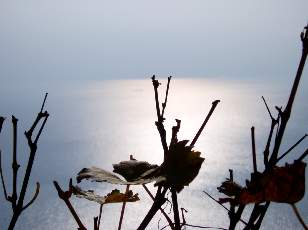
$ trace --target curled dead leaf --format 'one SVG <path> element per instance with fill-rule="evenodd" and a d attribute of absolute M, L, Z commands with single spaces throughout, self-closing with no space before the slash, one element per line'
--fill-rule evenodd
<path fill-rule="evenodd" d="M 192 150 L 192 146 L 187 146 L 188 140 L 184 140 L 170 145 L 169 151 L 165 161 L 161 167 L 161 172 L 162 180 L 156 182 L 156 185 L 160 185 L 169 186 L 175 188 L 177 192 L 180 192 L 184 186 L 188 186 L 194 179 L 198 174 L 202 164 L 205 158 L 200 157 L 200 152 Z"/>
<path fill-rule="evenodd" d="M 109 203 L 114 203 L 131 202 L 135 202 L 139 200 L 138 194 L 134 194 L 130 189 L 128 193 L 122 193 L 117 189 L 112 190 L 112 191 L 105 196 L 102 196 L 95 194 L 93 190 L 83 191 L 80 187 L 76 186 L 72 186 L 72 190 L 73 194 L 80 198 L 83 198 L 88 200 L 93 201 L 102 205 Z"/>
<path fill-rule="evenodd" d="M 158 167 L 157 165 L 153 165 L 145 161 L 138 161 L 134 159 L 132 159 L 128 161 L 122 161 L 117 164 L 113 164 L 113 168 L 114 168 L 113 172 L 117 173 L 124 177 L 127 181 L 132 181 L 136 180 L 143 174 L 147 171 L 151 169 L 154 169 Z"/>
<path fill-rule="evenodd" d="M 136 180 L 132 181 L 126 181 L 122 179 L 115 174 L 99 168 L 95 167 L 90 167 L 92 168 L 85 168 L 80 171 L 77 176 L 77 182 L 79 183 L 84 179 L 89 179 L 96 182 L 105 182 L 113 184 L 128 185 L 137 185 L 146 184 L 155 181 L 159 179 L 159 177 L 148 177 L 150 176 L 142 177 L 142 176 Z M 143 173 L 146 174 L 147 172 Z M 151 170 L 152 172 L 151 168 L 149 171 Z"/>
<path fill-rule="evenodd" d="M 237 191 L 234 193 L 230 191 L 233 189 L 227 189 L 223 186 L 219 187 L 218 190 L 223 193 L 232 198 L 232 202 L 235 204 L 239 204 L 260 203 L 268 201 L 276 202 L 281 203 L 288 203 L 292 204 L 297 202 L 301 200 L 304 196 L 305 192 L 305 170 L 306 164 L 301 161 L 294 161 L 294 164 L 287 164 L 282 167 L 275 167 L 272 171 L 267 171 L 261 174 L 253 174 L 251 181 L 247 182 L 247 186 Z M 221 199 L 224 201 L 230 201 L 230 199 Z"/>

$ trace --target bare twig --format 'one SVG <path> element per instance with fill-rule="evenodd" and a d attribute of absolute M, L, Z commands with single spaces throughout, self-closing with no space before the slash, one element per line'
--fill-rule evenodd
<path fill-rule="evenodd" d="M 172 135 L 170 143 L 169 147 L 170 146 L 177 143 L 178 142 L 177 135 L 180 129 L 181 124 L 181 120 L 177 119 L 175 119 L 177 124 L 177 125 L 172 127 Z"/>
<path fill-rule="evenodd" d="M 268 163 L 270 150 L 270 146 L 274 130 L 275 127 L 278 123 L 278 121 L 274 119 L 272 119 L 270 131 L 268 137 L 266 146 L 264 152 L 264 164 L 266 169 L 268 165 Z"/>
<path fill-rule="evenodd" d="M 101 217 L 102 213 L 102 209 L 103 205 L 102 203 L 100 206 L 99 213 L 99 215 L 95 217 L 93 217 L 94 225 L 94 230 L 99 230 L 100 226 Z"/>
<path fill-rule="evenodd" d="M 97 224 L 99 230 L 100 227 L 102 213 L 102 210 L 103 206 L 101 203 L 100 207 L 98 219 L 98 223 Z"/>
<path fill-rule="evenodd" d="M 180 222 L 178 206 L 177 197 L 177 193 L 175 189 L 173 188 L 169 189 L 171 190 L 171 195 L 172 199 L 173 207 L 174 218 L 175 230 L 180 230 L 181 226 L 180 228 Z"/>
<path fill-rule="evenodd" d="M 182 226 L 186 226 L 194 228 L 206 229 L 210 229 L 223 230 L 227 230 L 227 229 L 219 227 L 202 226 L 200 225 L 194 225 L 186 223 L 181 223 Z M 165 226 L 160 229 L 161 230 L 165 229 L 170 226 L 168 225 Z"/>
<path fill-rule="evenodd" d="M 172 221 L 168 215 L 166 213 L 163 208 L 160 208 L 161 213 L 162 213 L 171 227 L 173 229 L 174 229 Z M 142 185 L 145 190 L 151 198 L 154 202 L 155 197 L 154 199 L 154 197 L 150 191 L 146 186 L 144 183 L 143 185 Z"/>
<path fill-rule="evenodd" d="M 298 210 L 295 204 L 291 204 L 293 210 L 297 218 L 301 224 L 304 229 L 307 230 L 308 230 L 308 227 L 305 223 Z"/>
<path fill-rule="evenodd" d="M 210 118 L 216 107 L 220 101 L 221 100 L 216 100 L 212 102 L 212 106 L 202 125 L 201 126 L 193 139 L 193 140 L 190 145 L 192 147 L 193 147 L 198 139 L 204 128 Z"/>
<path fill-rule="evenodd" d="M 5 117 L 0 116 L 0 133 L 1 133 L 3 125 L 5 118 Z"/>
<path fill-rule="evenodd" d="M 283 154 L 277 159 L 277 163 L 282 159 L 289 153 L 299 144 L 307 137 L 307 134 L 306 134 L 302 137 L 293 145 Z"/>
<path fill-rule="evenodd" d="M 160 84 L 155 78 L 155 75 L 153 75 L 152 79 L 152 83 L 154 88 L 155 98 L 156 109 L 157 115 L 157 120 L 155 123 L 159 132 L 164 152 L 164 158 L 165 160 L 168 152 L 168 148 L 166 138 L 166 131 L 163 124 L 163 117 L 161 116 L 159 103 L 158 94 L 158 88 Z"/>
<path fill-rule="evenodd" d="M 277 160 L 279 149 L 280 148 L 285 129 L 287 125 L 289 118 L 290 117 L 293 104 L 297 91 L 302 74 L 305 64 L 308 52 L 308 36 L 307 25 L 304 30 L 301 34 L 301 39 L 303 47 L 301 59 L 299 64 L 295 78 L 293 84 L 289 97 L 286 107 L 282 113 L 281 116 L 281 123 L 277 136 L 271 157 L 269 163 L 274 166 Z"/>
<path fill-rule="evenodd" d="M 206 195 L 218 204 L 222 207 L 227 211 L 229 212 L 230 210 L 220 202 L 217 200 L 207 192 L 205 191 L 203 191 Z"/>
<path fill-rule="evenodd" d="M 186 221 L 184 213 L 185 211 L 187 213 L 188 212 L 185 208 L 181 208 L 182 222 L 182 224 L 186 224 Z M 182 225 L 181 224 L 181 226 L 182 226 Z"/>
<path fill-rule="evenodd" d="M 56 189 L 58 193 L 59 198 L 63 200 L 70 211 L 71 213 L 78 225 L 80 230 L 86 230 L 86 228 L 81 221 L 78 215 L 72 205 L 69 199 L 71 199 L 70 198 L 72 194 L 71 186 L 72 184 L 72 179 L 70 179 L 69 191 L 63 191 L 59 185 L 57 181 L 55 181 L 53 182 Z"/>
<path fill-rule="evenodd" d="M 252 151 L 253 165 L 254 173 L 257 173 L 257 169 L 256 154 L 255 139 L 255 134 L 254 132 L 255 128 L 253 127 L 251 127 L 251 135 L 252 147 Z"/>
<path fill-rule="evenodd" d="M 23 211 L 27 208 L 35 201 L 38 196 L 40 189 L 40 185 L 38 181 L 36 184 L 36 188 L 33 198 L 28 202 L 29 203 L 25 205 L 22 209 Z"/>
<path fill-rule="evenodd" d="M 44 108 L 45 104 L 48 94 L 49 93 L 45 93 L 45 95 L 41 108 L 40 113 L 42 113 Z"/>
<path fill-rule="evenodd" d="M 96 216 L 97 217 L 93 217 L 94 230 L 99 230 L 98 223 L 98 217 Z"/>
<path fill-rule="evenodd" d="M 5 199 L 8 201 L 9 201 L 8 196 L 6 189 L 5 183 L 3 175 L 2 164 L 2 153 L 0 148 L 0 172 L 2 184 L 4 195 Z"/>
<path fill-rule="evenodd" d="M 34 202 L 39 192 L 39 186 L 37 186 L 36 192 L 34 196 L 30 202 L 24 207 L 24 200 L 28 186 L 29 181 L 37 149 L 37 143 L 44 127 L 49 116 L 47 111 L 44 112 L 40 111 L 37 116 L 31 127 L 28 131 L 25 131 L 25 135 L 30 149 L 30 153 L 25 173 L 22 184 L 21 191 L 20 190 L 18 201 L 17 200 L 17 193 L 16 198 L 17 204 L 13 206 L 13 215 L 9 225 L 8 229 L 12 230 L 14 227 L 21 213 Z M 36 136 L 33 142 L 33 132 L 39 123 L 43 118 L 43 123 L 42 123 Z M 17 181 L 17 170 L 13 169 L 13 186 Z M 14 168 L 16 168 L 16 163 L 17 165 L 16 158 L 14 151 L 13 150 L 13 166 L 15 160 L 15 164 Z M 42 110 L 46 101 L 47 94 L 46 93 L 41 109 Z M 14 186 L 13 188 L 12 204 L 14 201 Z M 13 125 L 14 127 L 14 121 L 13 123 L 14 118 L 12 118 Z M 16 130 L 17 128 L 17 118 L 16 120 Z M 14 175 L 16 175 L 16 179 L 15 177 Z"/>
<path fill-rule="evenodd" d="M 269 114 L 271 119 L 274 120 L 275 120 L 271 113 L 271 112 L 264 97 L 263 96 L 261 97 L 264 103 Z"/>
<path fill-rule="evenodd" d="M 16 117 L 12 116 L 13 134 L 13 157 L 12 162 L 13 180 L 13 190 L 12 195 L 10 198 L 10 200 L 12 204 L 12 207 L 13 211 L 16 207 L 17 197 L 17 178 L 18 170 L 20 166 L 17 162 L 17 124 L 18 120 Z"/>
<path fill-rule="evenodd" d="M 144 230 L 149 223 L 160 208 L 165 202 L 166 200 L 165 195 L 167 191 L 167 188 L 163 188 L 163 191 L 161 186 L 159 186 L 157 190 L 156 196 L 155 196 L 153 204 L 149 211 L 139 226 L 137 230 Z"/>
<path fill-rule="evenodd" d="M 262 209 L 261 213 L 255 225 L 255 229 L 260 229 L 260 227 L 264 217 L 265 217 L 266 212 L 270 204 L 270 202 L 266 202 L 265 205 L 264 205 L 261 207 Z"/>
<path fill-rule="evenodd" d="M 281 146 L 282 141 L 285 130 L 292 111 L 293 104 L 300 81 L 307 56 L 308 52 L 308 38 L 307 25 L 304 30 L 301 34 L 301 38 L 303 47 L 302 55 L 292 87 L 286 106 L 284 110 L 280 107 L 275 107 L 278 111 L 278 118 L 276 119 L 277 123 L 277 131 L 274 146 L 270 158 L 267 163 L 267 157 L 269 153 L 269 145 L 275 124 L 273 124 L 273 118 L 272 121 L 271 129 L 269 137 L 268 143 L 264 152 L 264 156 L 265 170 L 267 171 L 273 169 L 277 163 L 279 150 Z M 261 223 L 270 204 L 268 201 L 265 205 L 255 204 L 249 220 L 248 225 L 245 229 L 249 229 L 251 228 L 256 229 L 260 229 Z M 255 225 L 255 221 L 257 221 Z"/>
<path fill-rule="evenodd" d="M 122 204 L 122 207 L 119 221 L 118 230 L 122 229 L 121 228 L 124 215 L 124 213 L 126 205 L 126 201 L 125 200 Z M 130 185 L 128 185 L 127 184 L 125 193 L 126 195 L 129 191 L 129 189 Z"/>
<path fill-rule="evenodd" d="M 304 153 L 296 160 L 301 161 L 308 155 L 308 149 L 306 149 Z"/>
<path fill-rule="evenodd" d="M 170 77 L 172 76 L 168 77 L 168 81 L 166 90 L 165 99 L 164 103 L 162 103 L 162 112 L 161 116 L 164 120 L 164 114 L 167 103 L 168 95 L 169 91 L 169 87 L 170 83 L 172 77 Z"/>
<path fill-rule="evenodd" d="M 230 210 L 216 199 L 207 192 L 205 191 L 203 191 L 205 194 L 218 204 L 222 207 L 227 211 L 228 211 L 229 214 Z M 244 224 L 247 225 L 247 222 L 243 220 L 240 218 L 239 221 L 240 221 Z"/>

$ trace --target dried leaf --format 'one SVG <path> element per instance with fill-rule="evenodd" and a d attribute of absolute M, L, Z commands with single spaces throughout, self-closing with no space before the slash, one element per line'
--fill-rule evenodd
<path fill-rule="evenodd" d="M 252 203 L 258 203 L 267 201 L 271 201 L 281 203 L 295 203 L 301 200 L 305 193 L 305 171 L 306 163 L 299 161 L 295 161 L 292 165 L 287 164 L 283 167 L 275 167 L 271 172 L 265 173 L 261 176 L 259 180 L 252 181 L 248 184 L 247 188 L 242 191 L 237 199 L 239 203 L 243 204 Z M 261 188 L 257 188 L 258 185 Z"/>
<path fill-rule="evenodd" d="M 222 182 L 221 186 L 217 188 L 220 193 L 224 193 L 226 195 L 230 197 L 235 196 L 239 194 L 243 188 L 241 186 L 234 182 L 227 179 L 226 181 Z"/>
<path fill-rule="evenodd" d="M 232 198 L 233 199 L 221 199 L 224 201 L 231 201 L 235 204 L 239 204 L 260 203 L 268 201 L 276 202 L 281 203 L 295 203 L 301 200 L 305 193 L 305 170 L 306 164 L 301 161 L 296 161 L 292 164 L 287 164 L 282 167 L 276 167 L 272 170 L 261 174 L 252 174 L 252 178 L 250 182 L 247 182 L 246 187 L 240 189 L 240 187 L 236 188 L 235 192 L 232 191 L 233 187 L 223 186 L 223 185 L 217 189 L 223 193 Z"/>
<path fill-rule="evenodd" d="M 90 167 L 92 168 L 85 168 L 80 171 L 77 176 L 77 182 L 79 183 L 81 180 L 86 179 L 91 179 L 92 181 L 101 182 L 105 182 L 113 184 L 130 185 L 139 185 L 149 183 L 157 180 L 161 178 L 159 176 L 155 177 L 149 177 L 149 176 L 146 171 L 144 174 L 147 176 L 142 176 L 136 180 L 132 181 L 126 181 L 122 179 L 115 174 L 99 168 L 95 167 Z M 149 171 L 153 171 L 151 168 Z"/>
<path fill-rule="evenodd" d="M 204 158 L 200 157 L 201 153 L 197 151 L 193 151 L 191 146 L 185 146 L 189 142 L 186 140 L 181 141 L 171 145 L 165 162 L 161 165 L 161 176 L 163 176 L 160 181 L 155 184 L 160 185 L 170 186 L 175 188 L 177 192 L 180 192 L 184 186 L 188 186 L 198 174 L 199 171 L 204 160 Z"/>
<path fill-rule="evenodd" d="M 113 172 L 117 173 L 124 177 L 127 181 L 133 181 L 138 179 L 142 174 L 151 169 L 154 169 L 158 167 L 157 165 L 152 165 L 145 161 L 139 161 L 132 159 L 128 161 L 121 161 L 121 162 L 117 164 L 113 164 L 113 168 L 114 168 Z"/>
<path fill-rule="evenodd" d="M 115 189 L 110 193 L 105 196 L 100 196 L 96 194 L 95 194 L 93 190 L 83 191 L 80 187 L 76 186 L 72 186 L 72 190 L 73 194 L 80 198 L 84 198 L 88 200 L 93 201 L 102 205 L 104 204 L 111 203 L 121 203 L 125 201 L 126 202 L 135 202 L 139 200 L 138 194 L 134 194 L 130 189 L 129 192 L 125 194 L 120 192 L 119 190 Z"/>

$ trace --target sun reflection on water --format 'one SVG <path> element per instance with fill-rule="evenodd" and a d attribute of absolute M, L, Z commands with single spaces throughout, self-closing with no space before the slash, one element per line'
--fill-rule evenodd
<path fill-rule="evenodd" d="M 154 164 L 161 164 L 163 159 L 163 153 L 158 132 L 155 125 L 156 115 L 153 87 L 150 80 L 123 80 L 119 81 L 95 81 L 68 89 L 52 89 L 50 95 L 56 95 L 50 105 L 55 115 L 50 121 L 46 146 L 42 145 L 45 154 L 41 156 L 37 169 L 38 181 L 45 181 L 45 191 L 43 185 L 41 200 L 25 215 L 17 229 L 21 229 L 26 222 L 31 229 L 63 229 L 72 229 L 75 225 L 64 205 L 59 200 L 50 182 L 55 179 L 60 180 L 64 184 L 83 167 L 97 166 L 112 171 L 112 164 L 123 160 L 127 160 L 132 153 L 137 160 L 144 160 Z M 196 144 L 195 149 L 201 152 L 205 160 L 197 177 L 179 196 L 180 207 L 184 207 L 188 210 L 187 219 L 192 224 L 208 224 L 222 227 L 227 225 L 227 213 L 210 200 L 205 197 L 201 190 L 206 190 L 214 196 L 219 197 L 216 188 L 228 174 L 228 168 L 234 168 L 235 177 L 242 185 L 246 178 L 250 178 L 249 172 L 252 167 L 250 148 L 250 128 L 253 124 L 256 128 L 256 138 L 257 150 L 261 155 L 268 130 L 269 119 L 260 97 L 264 95 L 271 98 L 271 104 L 281 104 L 285 93 L 284 89 L 276 90 L 260 83 L 249 83 L 215 80 L 211 79 L 201 80 L 175 79 L 171 83 L 167 107 L 165 114 L 166 119 L 165 124 L 167 135 L 167 140 L 170 140 L 171 130 L 176 118 L 182 121 L 181 128 L 178 136 L 180 140 L 187 139 L 191 141 L 208 113 L 213 101 L 217 99 L 221 100 L 209 122 Z M 133 187 L 133 191 L 140 193 L 141 201 L 128 205 L 123 229 L 135 229 L 146 213 L 151 204 L 151 200 L 140 187 Z M 296 219 L 289 215 L 291 211 L 287 207 L 274 205 L 265 220 L 265 229 L 300 229 Z M 290 121 L 290 128 L 297 133 L 293 135 L 286 134 L 288 145 L 295 142 L 298 135 L 307 131 L 305 120 L 308 110 L 307 105 L 300 103 L 294 107 L 294 121 Z M 74 199 L 74 203 L 83 219 L 87 222 L 88 226 L 92 226 L 93 216 L 97 214 L 97 206 L 91 203 Z M 117 224 L 119 211 L 122 205 L 110 205 L 104 209 L 103 223 L 104 229 L 113 229 Z M 94 183 L 85 183 L 84 186 L 97 189 L 102 194 L 108 193 L 114 186 L 98 185 Z M 38 218 L 39 228 L 30 220 L 37 216 L 37 212 L 49 218 Z M 162 81 L 163 84 L 159 87 L 161 103 L 163 100 L 166 81 Z M 151 224 L 150 229 L 157 229 L 158 216 Z M 299 95 L 298 101 L 304 101 L 303 96 Z M 301 114 L 296 113 L 301 105 Z M 308 213 L 307 208 L 302 208 L 304 213 Z M 54 165 L 47 168 L 40 165 Z M 262 160 L 259 156 L 259 166 Z M 305 197 L 303 203 L 308 202 Z M 283 222 L 284 217 L 288 220 Z"/>

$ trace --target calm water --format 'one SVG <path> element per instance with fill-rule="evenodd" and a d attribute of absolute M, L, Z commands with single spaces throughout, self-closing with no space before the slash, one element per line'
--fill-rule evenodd
<path fill-rule="evenodd" d="M 41 182 L 41 192 L 36 202 L 21 217 L 15 229 L 76 229 L 76 225 L 62 201 L 58 199 L 57 194 L 52 184 L 52 180 L 58 180 L 63 187 L 67 187 L 69 178 L 74 177 L 79 170 L 84 167 L 96 166 L 112 170 L 112 163 L 127 160 L 132 153 L 135 158 L 158 164 L 162 162 L 162 150 L 159 137 L 154 122 L 156 118 L 152 85 L 150 80 L 120 80 L 118 81 L 101 81 L 66 83 L 61 82 L 37 83 L 34 88 L 29 81 L 14 87 L 10 83 L 0 86 L 0 95 L 1 115 L 8 117 L 12 114 L 19 118 L 19 151 L 18 160 L 24 162 L 28 156 L 23 131 L 29 127 L 40 107 L 45 89 L 49 92 L 47 108 L 51 115 L 40 141 L 37 158 L 34 167 L 28 194 L 33 193 L 35 181 Z M 183 120 L 178 139 L 192 139 L 205 117 L 214 99 L 222 100 L 204 132 L 196 144 L 196 150 L 202 151 L 202 156 L 206 159 L 197 178 L 179 196 L 179 206 L 187 209 L 186 219 L 188 223 L 206 226 L 227 227 L 228 223 L 227 213 L 219 206 L 203 194 L 202 190 L 207 190 L 216 198 L 220 197 L 215 188 L 228 176 L 228 168 L 234 169 L 236 180 L 243 184 L 252 167 L 250 140 L 250 128 L 253 124 L 256 128 L 256 139 L 260 165 L 262 161 L 261 154 L 263 150 L 270 120 L 261 99 L 262 94 L 268 99 L 269 105 L 284 105 L 289 92 L 290 84 L 283 81 L 262 83 L 257 81 L 253 82 L 220 80 L 194 80 L 176 79 L 172 82 L 166 113 L 167 119 L 165 125 L 169 136 L 175 118 Z M 295 103 L 292 117 L 287 130 L 282 150 L 294 143 L 308 130 L 307 80 L 304 80 Z M 270 208 L 264 222 L 263 229 L 301 229 L 290 206 L 273 204 Z M 123 229 L 135 229 L 146 214 L 151 202 L 150 198 L 137 186 L 132 189 L 140 194 L 141 201 L 127 205 Z M 8 188 L 12 189 L 8 179 L 11 175 L 10 163 L 11 155 L 11 127 L 8 119 L 4 127 L 0 142 L 3 154 L 4 171 Z M 98 205 L 75 198 L 72 201 L 82 219 L 91 230 L 93 217 L 98 214 Z M 122 205 L 116 204 L 103 207 L 102 229 L 116 229 Z M 0 193 L 0 229 L 5 229 L 11 216 L 9 206 Z M 103 194 L 108 193 L 115 186 L 85 182 L 82 186 L 96 190 Z M 308 195 L 297 205 L 308 224 Z M 158 215 L 151 223 L 148 229 L 157 229 L 158 221 L 161 228 L 166 222 Z M 307 140 L 292 153 L 297 156 L 307 147 Z M 24 172 L 23 166 L 19 173 L 20 177 Z M 125 187 L 117 186 L 123 191 Z M 167 211 L 171 208 L 167 206 Z"/>

